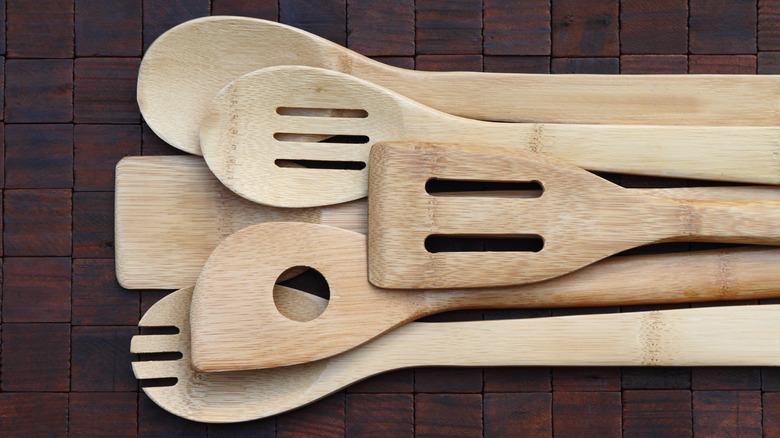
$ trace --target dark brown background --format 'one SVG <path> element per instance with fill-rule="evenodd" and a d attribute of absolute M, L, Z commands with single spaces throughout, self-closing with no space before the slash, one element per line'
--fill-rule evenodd
<path fill-rule="evenodd" d="M 125 155 L 176 153 L 143 125 L 134 96 L 137 70 L 143 50 L 163 31 L 185 20 L 210 14 L 250 15 L 296 25 L 384 62 L 409 68 L 548 73 L 780 73 L 780 0 L 512 0 L 269 0 L 6 0 L 0 2 L 0 40 L 4 101 L 0 137 L 4 137 L 0 181 L 2 185 L 2 333 L 0 349 L 0 436 L 352 436 L 628 436 L 780 436 L 780 372 L 769 368 L 571 368 L 423 369 L 401 371 L 373 378 L 302 409 L 270 419 L 235 425 L 205 425 L 179 419 L 158 408 L 139 390 L 130 368 L 129 342 L 141 313 L 166 293 L 121 290 L 114 278 L 112 241 L 113 167 Z M 438 318 L 444 319 L 571 314 L 573 310 L 547 311 L 469 311 Z M 622 177 L 615 179 L 627 186 L 676 183 L 672 181 Z M 612 312 L 629 309 L 608 308 L 588 311 Z"/>

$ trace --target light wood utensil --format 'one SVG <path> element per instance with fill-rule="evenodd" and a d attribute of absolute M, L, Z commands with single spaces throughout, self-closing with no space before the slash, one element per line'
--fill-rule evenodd
<path fill-rule="evenodd" d="M 367 225 L 367 210 L 365 200 L 317 208 L 297 209 L 276 208 L 251 202 L 231 192 L 214 177 L 201 157 L 189 156 L 146 156 L 124 158 L 117 164 L 115 202 L 115 244 L 116 274 L 120 285 L 128 289 L 175 289 L 194 284 L 207 258 L 220 241 L 232 233 L 252 224 L 275 221 L 315 222 L 365 233 Z"/>
<path fill-rule="evenodd" d="M 369 206 L 369 280 L 377 287 L 406 289 L 502 286 L 546 280 L 575 270 L 616 253 L 647 244 L 672 241 L 696 241 L 780 245 L 780 203 L 776 200 L 742 201 L 703 201 L 662 198 L 626 189 L 563 161 L 525 151 L 443 144 L 381 143 L 372 148 Z M 523 183 L 541 188 L 538 198 L 517 198 L 504 195 L 492 197 L 472 197 L 467 193 L 454 196 L 441 196 L 427 188 L 435 181 Z M 441 249 L 440 241 L 463 242 L 466 238 L 511 240 L 512 245 L 505 248 Z"/>
<path fill-rule="evenodd" d="M 337 356 L 305 364 L 268 369 L 214 373 L 193 372 L 190 361 L 189 310 L 192 287 L 173 293 L 152 306 L 138 324 L 142 327 L 175 326 L 180 330 L 177 335 L 136 335 L 130 345 L 133 353 L 182 352 L 182 358 L 177 360 L 132 362 L 133 370 L 137 379 L 178 378 L 173 386 L 143 387 L 144 392 L 161 407 L 174 414 L 194 421 L 220 423 L 245 421 L 271 416 L 309 404 L 362 379 L 390 370 L 420 366 L 774 366 L 780 365 L 780 315 L 780 305 L 738 306 L 508 320 L 442 323 L 411 323 Z M 316 298 L 300 296 L 293 306 L 302 314 L 317 314 L 322 305 Z M 290 295 L 309 295 L 289 289 Z"/>
<path fill-rule="evenodd" d="M 329 70 L 298 66 L 278 66 L 251 73 L 236 80 L 217 94 L 201 126 L 201 148 L 208 165 L 218 178 L 233 191 L 256 202 L 283 207 L 307 207 L 345 202 L 367 196 L 368 155 L 371 145 L 381 141 L 426 141 L 487 145 L 540 152 L 591 170 L 649 175 L 764 183 L 780 183 L 777 152 L 780 148 L 780 127 L 725 127 L 578 125 L 486 122 L 452 116 L 432 109 L 364 80 Z M 286 166 L 290 161 L 323 168 L 293 168 Z M 337 136 L 339 143 L 316 142 L 323 136 Z"/>
<path fill-rule="evenodd" d="M 200 157 L 186 156 L 125 157 L 117 166 L 115 221 L 116 270 L 121 286 L 131 289 L 177 289 L 195 282 L 204 263 L 215 246 L 228 235 L 248 225 L 269 221 L 306 221 L 317 222 L 365 233 L 367 224 L 365 200 L 320 208 L 302 209 L 279 209 L 247 201 L 228 190 L 214 177 Z M 734 186 L 657 189 L 635 189 L 661 196 L 702 199 L 780 199 L 780 188 L 769 186 Z"/>
<path fill-rule="evenodd" d="M 289 64 L 326 68 L 361 77 L 443 111 L 477 119 L 522 122 L 542 122 L 632 124 L 664 124 L 778 126 L 777 103 L 780 99 L 780 83 L 775 75 L 558 75 L 477 73 L 473 72 L 426 72 L 401 69 L 379 63 L 302 30 L 274 22 L 242 17 L 205 17 L 186 22 L 167 31 L 150 46 L 141 63 L 138 80 L 138 103 L 146 122 L 163 139 L 175 147 L 199 155 L 198 131 L 210 100 L 228 83 L 246 73 L 270 66 Z"/>
<path fill-rule="evenodd" d="M 615 257 L 553 280 L 517 287 L 449 290 L 390 290 L 377 288 L 368 283 L 366 236 L 346 230 L 310 223 L 276 223 L 252 225 L 227 238 L 213 251 L 196 284 L 191 311 L 192 363 L 198 371 L 224 371 L 290 365 L 328 357 L 363 343 L 397 326 L 433 313 L 466 308 L 554 307 L 621 305 L 776 297 L 780 281 L 775 268 L 780 262 L 780 249 L 753 248 L 673 254 Z M 330 297 L 327 309 L 318 317 L 307 322 L 285 314 L 274 303 L 280 299 L 273 289 L 277 276 L 295 266 L 309 266 L 323 275 L 329 285 Z"/>
<path fill-rule="evenodd" d="M 230 234 L 252 224 L 273 221 L 295 221 L 321 223 L 366 234 L 367 226 L 367 208 L 365 199 L 320 208 L 300 209 L 285 209 L 266 206 L 245 200 L 224 187 L 212 174 L 201 157 L 191 156 L 138 156 L 125 158 L 118 163 L 116 173 L 115 220 L 116 273 L 120 284 L 126 289 L 179 289 L 195 283 L 203 265 L 217 244 Z M 631 189 L 666 197 L 693 199 L 780 199 L 780 186 L 728 186 L 654 189 Z"/>

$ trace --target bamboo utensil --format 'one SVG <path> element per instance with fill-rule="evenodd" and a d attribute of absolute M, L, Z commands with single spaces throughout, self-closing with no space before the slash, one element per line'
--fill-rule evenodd
<path fill-rule="evenodd" d="M 404 70 L 379 63 L 305 31 L 278 23 L 250 18 L 225 16 L 197 18 L 166 31 L 148 49 L 140 66 L 137 89 L 139 107 L 147 123 L 165 142 L 190 153 L 199 154 L 198 131 L 210 101 L 224 86 L 242 75 L 261 68 L 286 64 L 304 65 L 341 71 L 381 85 L 439 110 L 470 118 L 501 121 L 627 124 L 664 124 L 778 126 L 776 103 L 780 98 L 780 82 L 775 75 L 554 75 L 480 73 L 470 72 L 428 72 Z"/>
<path fill-rule="evenodd" d="M 214 373 L 197 373 L 190 364 L 189 309 L 192 291 L 191 286 L 167 296 L 150 308 L 138 324 L 142 327 L 176 326 L 180 333 L 173 335 L 137 335 L 132 338 L 131 353 L 182 352 L 182 358 L 177 360 L 132 362 L 133 370 L 137 379 L 178 378 L 173 386 L 143 387 L 144 392 L 161 407 L 174 414 L 195 421 L 219 423 L 245 421 L 271 416 L 309 404 L 360 380 L 389 370 L 419 366 L 535 366 L 543 365 L 577 366 L 775 366 L 779 365 L 780 305 L 721 307 L 527 319 L 442 323 L 411 323 L 337 356 L 305 364 L 268 369 Z M 316 315 L 325 303 L 295 290 L 288 290 L 301 317 Z M 265 343 L 276 343 L 266 337 Z"/>
<path fill-rule="evenodd" d="M 367 225 L 367 210 L 365 200 L 317 208 L 299 209 L 286 209 L 257 204 L 240 197 L 229 190 L 214 177 L 201 157 L 189 156 L 144 156 L 123 158 L 116 166 L 115 237 L 116 275 L 121 286 L 130 289 L 175 289 L 194 284 L 207 258 L 220 241 L 232 233 L 251 224 L 275 221 L 313 222 L 336 226 L 365 234 Z"/>
<path fill-rule="evenodd" d="M 597 263 L 573 273 L 553 280 L 518 287 L 450 290 L 390 290 L 376 288 L 367 281 L 366 236 L 350 231 L 311 223 L 265 223 L 248 227 L 226 238 L 209 257 L 196 284 L 191 311 L 192 363 L 198 371 L 222 371 L 290 365 L 328 357 L 363 343 L 397 326 L 433 313 L 464 308 L 499 308 L 621 305 L 775 297 L 780 281 L 774 269 L 780 262 L 780 249 L 755 248 L 675 254 L 617 257 Z M 283 314 L 275 303 L 279 297 L 273 291 L 277 277 L 288 269 L 305 265 L 319 271 L 329 284 L 330 300 L 324 312 L 314 320 L 304 321 Z"/>
<path fill-rule="evenodd" d="M 365 199 L 343 204 L 307 209 L 281 209 L 251 202 L 231 192 L 214 177 L 200 156 L 138 156 L 125 158 L 118 163 L 116 173 L 115 218 L 116 273 L 120 284 L 127 289 L 179 289 L 195 283 L 203 265 L 212 251 L 225 237 L 247 226 L 268 221 L 295 221 L 321 223 L 365 234 L 367 229 L 367 208 Z M 690 199 L 780 199 L 780 187 L 768 186 L 728 186 L 651 189 L 631 189 L 664 197 Z"/>
<path fill-rule="evenodd" d="M 703 201 L 668 199 L 631 191 L 562 161 L 525 151 L 443 144 L 381 143 L 372 148 L 369 206 L 369 280 L 376 286 L 387 288 L 440 288 L 502 286 L 540 281 L 573 271 L 603 258 L 642 245 L 667 241 L 698 241 L 780 245 L 780 202 L 771 200 L 749 201 Z M 454 196 L 440 196 L 427 187 L 437 181 L 531 184 L 541 189 L 537 198 L 516 198 L 507 196 L 475 197 L 467 193 Z M 465 238 L 503 238 L 513 242 L 511 247 L 468 250 L 437 249 L 441 240 L 462 242 Z"/>
<path fill-rule="evenodd" d="M 333 71 L 301 66 L 278 66 L 254 72 L 237 79 L 216 95 L 201 127 L 201 148 L 209 167 L 227 187 L 248 199 L 270 205 L 286 207 L 307 207 L 345 202 L 364 197 L 367 192 L 367 163 L 370 146 L 381 141 L 427 141 L 489 145 L 540 152 L 591 170 L 639 174 L 763 183 L 780 183 L 776 153 L 780 148 L 780 128 L 728 127 L 570 125 L 483 122 L 449 115 L 429 108 L 364 80 Z M 339 143 L 316 142 L 323 136 L 337 136 Z M 316 168 L 289 168 L 290 161 Z"/>

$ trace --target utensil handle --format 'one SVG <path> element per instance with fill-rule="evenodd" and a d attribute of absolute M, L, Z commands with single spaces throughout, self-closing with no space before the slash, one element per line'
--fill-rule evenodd
<path fill-rule="evenodd" d="M 780 244 L 780 201 L 774 200 L 740 201 L 701 201 L 687 200 L 682 202 L 685 206 L 681 220 L 683 224 L 682 235 L 674 240 L 683 241 L 693 240 L 738 243 L 776 245 Z"/>
<path fill-rule="evenodd" d="M 780 185 L 780 127 L 714 126 L 689 126 L 592 125 L 525 123 L 498 123 L 456 118 L 447 119 L 438 115 L 409 129 L 409 138 L 427 138 L 433 140 L 434 135 L 424 133 L 435 129 L 435 141 L 480 144 L 514 149 L 518 148 L 546 154 L 589 170 L 644 175 Z"/>
<path fill-rule="evenodd" d="M 453 290 L 443 295 L 439 289 L 427 293 L 432 313 L 444 310 L 475 308 L 507 308 L 516 307 L 529 308 L 627 305 L 767 298 L 776 296 L 780 287 L 780 275 L 774 267 L 780 266 L 780 249 L 769 247 L 746 248 L 700 251 L 684 253 L 625 256 L 609 258 L 569 274 L 549 280 L 520 286 L 460 290 Z"/>
<path fill-rule="evenodd" d="M 777 155 L 780 150 L 780 129 L 772 127 L 735 127 L 636 126 L 557 125 L 539 125 L 527 140 L 533 150 L 551 155 L 590 170 L 635 174 L 700 179 L 775 184 L 780 183 L 780 162 Z"/>
<path fill-rule="evenodd" d="M 385 358 L 398 357 L 412 365 L 499 366 L 527 366 L 531 365 L 580 366 L 780 366 L 780 305 L 764 305 L 686 309 L 528 319 L 445 323 L 412 323 L 385 336 L 393 345 L 393 351 L 384 350 Z"/>
<path fill-rule="evenodd" d="M 776 109 L 780 96 L 780 78 L 775 76 L 739 75 L 568 75 L 511 74 L 472 72 L 431 72 L 394 70 L 356 63 L 354 67 L 366 73 L 352 72 L 441 111 L 475 119 L 520 122 L 544 122 L 585 124 L 694 125 L 777 126 L 780 122 Z"/>

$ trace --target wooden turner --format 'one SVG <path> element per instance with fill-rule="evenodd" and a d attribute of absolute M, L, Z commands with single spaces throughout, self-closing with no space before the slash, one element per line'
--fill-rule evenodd
<path fill-rule="evenodd" d="M 144 392 L 157 404 L 173 414 L 195 421 L 217 423 L 246 421 L 271 416 L 309 404 L 362 379 L 390 370 L 421 366 L 779 366 L 780 341 L 780 305 L 718 307 L 526 319 L 443 323 L 411 323 L 337 356 L 305 364 L 277 368 L 217 373 L 197 373 L 191 368 L 189 312 L 192 287 L 172 293 L 152 306 L 138 324 L 142 327 L 177 327 L 180 333 L 171 335 L 135 335 L 131 344 L 131 353 L 181 352 L 183 357 L 177 360 L 132 362 L 132 367 L 137 379 L 177 378 L 172 386 L 143 387 Z M 295 302 L 292 306 L 302 315 L 317 314 L 323 305 L 316 297 L 291 289 L 286 291 Z"/>
<path fill-rule="evenodd" d="M 497 121 L 633 124 L 660 124 L 778 126 L 776 106 L 780 96 L 780 81 L 775 75 L 571 75 L 505 74 L 468 72 L 433 72 L 413 71 L 392 67 L 367 58 L 327 40 L 291 26 L 253 18 L 216 16 L 195 19 L 174 27 L 157 38 L 144 54 L 139 71 L 137 91 L 139 108 L 149 126 L 166 142 L 189 153 L 200 154 L 198 133 L 210 101 L 225 86 L 242 75 L 261 68 L 286 64 L 304 65 L 341 71 L 376 83 L 437 109 L 466 117 Z"/>
<path fill-rule="evenodd" d="M 573 271 L 608 256 L 642 245 L 667 241 L 698 241 L 780 245 L 780 201 L 702 201 L 669 199 L 631 191 L 562 161 L 525 151 L 455 145 L 400 143 L 377 144 L 372 150 L 369 207 L 369 279 L 376 286 L 387 288 L 437 288 L 503 286 L 544 280 Z M 537 198 L 450 196 L 440 196 L 430 187 L 440 181 L 530 184 L 541 188 Z M 478 239 L 498 239 L 513 242 L 508 248 L 484 247 L 453 250 L 443 245 Z"/>
<path fill-rule="evenodd" d="M 364 197 L 367 193 L 367 165 L 370 146 L 381 141 L 424 141 L 479 144 L 540 152 L 592 170 L 650 175 L 763 183 L 780 183 L 777 152 L 780 148 L 780 128 L 738 127 L 681 127 L 542 124 L 485 122 L 453 116 L 434 110 L 372 83 L 342 73 L 302 66 L 280 66 L 260 70 L 237 79 L 216 95 L 201 126 L 201 148 L 209 167 L 226 186 L 243 197 L 265 204 L 284 207 L 306 207 L 339 203 Z M 290 161 L 310 168 L 290 168 Z M 323 137 L 335 137 L 328 143 L 317 142 Z"/>
<path fill-rule="evenodd" d="M 367 232 L 367 207 L 365 199 L 318 208 L 298 209 L 275 208 L 249 201 L 231 192 L 214 177 L 200 156 L 139 156 L 123 158 L 116 167 L 115 222 L 116 274 L 120 284 L 126 289 L 179 289 L 195 283 L 203 265 L 217 244 L 230 234 L 249 225 L 271 221 L 295 221 L 321 223 L 363 233 Z M 731 186 L 654 189 L 635 189 L 660 196 L 699 199 L 780 199 L 780 186 Z"/>
<path fill-rule="evenodd" d="M 365 235 L 317 224 L 275 222 L 250 226 L 226 238 L 209 257 L 196 284 L 191 308 L 192 364 L 198 371 L 223 371 L 291 365 L 328 357 L 361 344 L 395 327 L 433 313 L 468 308 L 552 307 L 622 305 L 777 297 L 780 280 L 775 268 L 780 262 L 780 249 L 755 248 L 673 254 L 614 257 L 553 280 L 515 287 L 450 290 L 389 290 L 373 287 L 367 280 L 367 248 Z M 288 314 L 278 305 L 282 297 L 273 289 L 278 276 L 289 269 L 298 266 L 312 267 L 324 276 L 329 285 L 330 301 L 320 317 L 307 320 Z"/>

